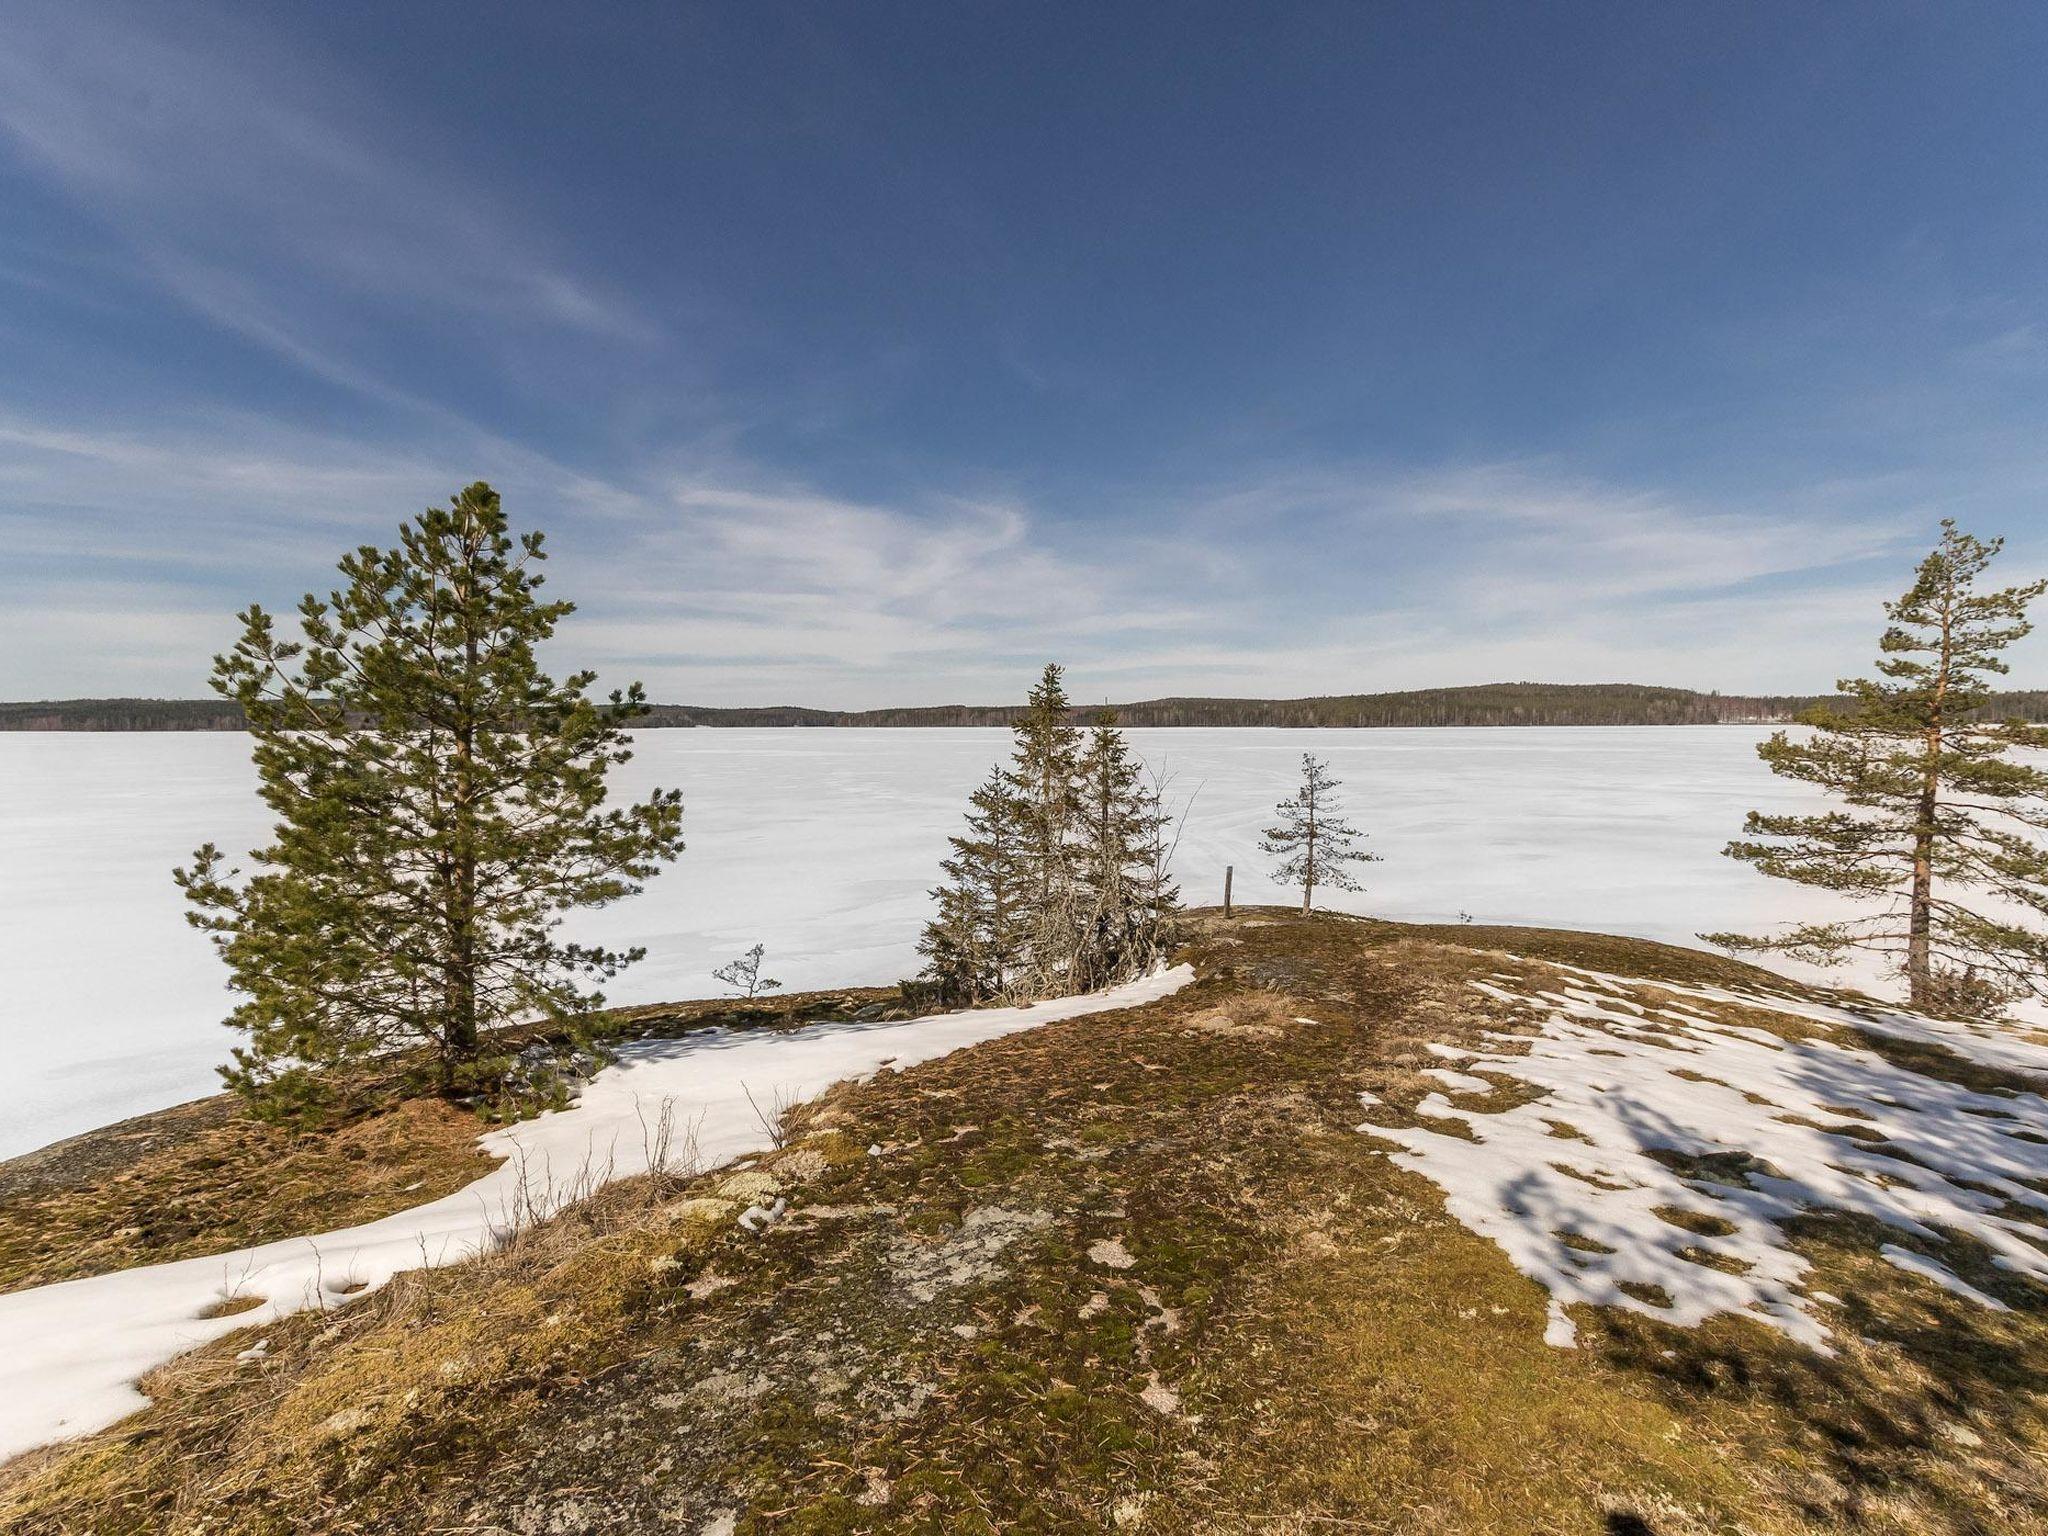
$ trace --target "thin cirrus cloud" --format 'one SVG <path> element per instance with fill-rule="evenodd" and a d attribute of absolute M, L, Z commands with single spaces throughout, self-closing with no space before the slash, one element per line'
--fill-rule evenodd
<path fill-rule="evenodd" d="M 1151 561 L 1007 500 L 944 498 L 913 508 L 857 502 L 728 470 L 637 485 L 577 476 L 532 455 L 499 480 L 518 518 L 555 529 L 553 585 L 580 604 L 561 645 L 615 683 L 640 677 L 661 696 L 715 704 L 810 700 L 853 707 L 1005 697 L 1041 658 L 1063 657 L 1089 693 L 1316 692 L 1430 686 L 1501 677 L 1645 678 L 1721 688 L 1805 691 L 1862 664 L 1888 578 L 1913 546 L 1917 521 L 1786 525 L 1705 510 L 1525 464 L 1446 466 L 1427 474 L 1332 473 L 1198 497 Z M 461 463 L 309 434 L 265 432 L 246 422 L 164 438 L 65 428 L 0 418 L 0 521 L 20 559 L 0 587 L 13 639 L 0 653 L 0 688 L 15 696 L 121 691 L 193 693 L 246 601 L 284 609 L 306 588 L 325 590 L 335 555 L 361 541 L 387 539 L 396 521 L 468 477 Z M 1272 598 L 1276 551 L 1314 548 L 1319 580 L 1300 579 L 1283 616 Z M 1789 604 L 1771 581 L 1830 578 Z M 1352 585 L 1372 570 L 1382 584 L 1362 597 Z"/>
<path fill-rule="evenodd" d="M 1275 524 L 1292 525 L 1339 546 L 1353 540 L 1374 541 L 1399 531 L 1418 543 L 1454 544 L 1461 564 L 1479 554 L 1471 569 L 1481 583 L 1525 577 L 1549 567 L 1567 567 L 1582 596 L 1608 598 L 1726 588 L 1763 577 L 1829 569 L 1894 551 L 1932 526 L 1918 514 L 1842 506 L 1828 487 L 1780 495 L 1771 515 L 1688 503 L 1666 492 L 1611 484 L 1543 459 L 1441 465 L 1418 469 L 1368 465 L 1316 468 L 1236 488 L 1198 504 L 1192 516 L 1213 536 L 1225 529 L 1244 535 Z"/>
<path fill-rule="evenodd" d="M 796 356 L 785 384 L 721 393 L 718 349 L 678 317 L 702 318 L 688 271 L 645 293 L 547 216 L 548 199 L 469 163 L 404 104 L 244 14 L 80 0 L 9 0 L 0 66 L 0 162 L 96 233 L 0 231 L 0 343 L 17 327 L 64 355 L 72 336 L 36 321 L 63 298 L 105 331 L 144 293 L 200 330 L 249 344 L 268 371 L 200 373 L 180 332 L 154 352 L 118 336 L 108 372 L 149 380 L 135 398 L 67 398 L 23 367 L 0 385 L 0 696 L 196 692 L 239 607 L 326 589 L 335 557 L 475 477 L 498 483 L 520 523 L 550 530 L 556 588 L 580 603 L 563 655 L 677 700 L 858 706 L 1011 697 L 1044 658 L 1069 661 L 1081 695 L 1340 692 L 1530 677 L 1804 692 L 1863 664 L 1889 593 L 1949 505 L 2004 513 L 2048 480 L 2026 442 L 1965 441 L 1966 476 L 1908 469 L 1856 482 L 1760 463 L 1745 503 L 1657 459 L 1473 449 L 1403 457 L 1298 450 L 1276 471 L 1226 434 L 1174 458 L 1077 461 L 1052 490 L 1019 462 L 1068 468 L 1056 426 L 983 473 L 971 444 L 1079 403 L 1118 422 L 1130 384 L 1025 310 L 992 326 L 982 365 L 1015 385 L 994 425 L 965 414 L 957 458 L 895 440 L 833 458 L 873 422 L 873 357 L 907 390 L 922 367 L 986 386 L 930 332 L 968 312 L 891 310 L 859 348 Z M 1968 365 L 2004 388 L 2039 364 L 2043 331 L 2028 310 L 1997 307 Z M 806 327 L 734 300 L 707 329 L 728 345 L 751 317 L 785 337 Z M 303 377 L 333 389 L 287 405 L 276 381 Z M 1129 465 L 1176 464 L 1170 492 Z"/>
<path fill-rule="evenodd" d="M 1484 465 L 1403 480 L 1391 490 L 1392 509 L 1422 521 L 1456 524 L 1504 537 L 1509 542 L 1570 550 L 1592 578 L 1588 595 L 1606 597 L 1732 586 L 1761 577 L 1816 570 L 1866 559 L 1895 546 L 1913 527 L 1907 518 L 1826 520 L 1686 507 L 1660 493 L 1623 490 L 1572 476 L 1546 475 L 1513 463 Z"/>
<path fill-rule="evenodd" d="M 697 480 L 664 488 L 624 538 L 630 573 L 608 583 L 577 637 L 616 666 L 638 666 L 672 694 L 714 703 L 744 702 L 752 685 L 829 687 L 835 701 L 857 695 L 863 704 L 960 698 L 962 686 L 1013 687 L 1025 659 L 1190 625 L 1199 615 L 1161 602 L 1115 566 L 1067 556 L 1049 546 L 1028 511 L 1012 503 L 949 500 L 918 513 L 806 493 Z M 596 552 L 564 556 L 559 581 L 585 590 L 584 569 L 612 562 Z"/>
<path fill-rule="evenodd" d="M 178 583 L 112 577 L 96 580 L 51 580 L 21 592 L 0 587 L 0 696 L 16 700 L 95 694 L 194 696 L 202 692 L 210 656 L 233 640 L 233 625 L 226 615 L 209 610 L 203 599 Z M 107 678 L 134 679 L 134 687 L 82 688 L 76 684 Z"/>
<path fill-rule="evenodd" d="M 345 341 L 364 305 L 568 328 L 615 344 L 647 340 L 654 326 L 626 300 L 573 272 L 533 233 L 455 176 L 434 174 L 415 156 L 375 141 L 371 128 L 383 105 L 367 94 L 352 94 L 292 54 L 203 10 L 101 6 L 82 0 L 57 7 L 17 6 L 0 59 L 0 128 L 23 160 L 118 235 L 148 276 L 192 309 L 328 381 L 395 405 L 419 406 L 423 400 L 348 357 Z"/>
<path fill-rule="evenodd" d="M 1010 683 L 1033 657 L 1064 656 L 1086 688 L 1098 682 L 1122 695 L 1185 692 L 1192 677 L 1226 691 L 1304 693 L 1429 686 L 1500 677 L 1655 678 L 1732 689 L 1808 691 L 1863 662 L 1888 588 L 1871 563 L 1891 571 L 1918 531 L 1913 520 L 1783 529 L 1766 519 L 1688 510 L 1661 498 L 1517 465 L 1455 466 L 1378 481 L 1368 474 L 1219 494 L 1173 538 L 1170 562 L 1097 561 L 1058 548 L 1052 530 L 1015 505 L 959 504 L 927 518 L 818 496 L 694 485 L 671 493 L 678 520 L 636 544 L 635 578 L 605 600 L 631 613 L 584 634 L 618 662 L 634 660 L 671 695 L 715 703 L 759 701 L 745 690 L 830 676 L 831 698 L 851 704 L 943 702 Z M 1344 573 L 1386 564 L 1390 535 L 1434 520 L 1510 529 L 1512 537 L 1425 539 L 1423 553 L 1399 556 L 1384 600 L 1346 606 Z M 1297 543 L 1273 530 L 1288 522 L 1337 576 L 1333 593 L 1302 589 L 1283 623 L 1256 564 Z M 1769 583 L 1823 577 L 1829 582 L 1789 604 Z M 1675 568 L 1660 551 L 1666 543 L 1684 557 Z"/>
<path fill-rule="evenodd" d="M 1186 619 L 1108 567 L 1062 556 L 1045 545 L 1030 515 L 1017 505 L 949 500 L 915 511 L 699 479 L 641 487 L 571 474 L 540 455 L 517 455 L 497 480 L 520 523 L 555 528 L 551 581 L 580 604 L 563 646 L 600 663 L 610 682 L 643 675 L 719 703 L 757 681 L 784 680 L 807 695 L 871 682 L 870 703 L 984 677 L 977 664 L 987 656 L 1036 656 L 1066 638 L 1172 627 Z M 17 558 L 0 576 L 0 622 L 12 637 L 0 651 L 0 690 L 14 697 L 132 691 L 190 694 L 203 684 L 206 657 L 230 637 L 233 611 L 253 600 L 283 610 L 305 589 L 326 590 L 335 556 L 362 541 L 385 541 L 409 511 L 443 497 L 495 452 L 410 453 L 242 420 L 152 435 L 27 420 L 0 416 L 0 526 Z"/>

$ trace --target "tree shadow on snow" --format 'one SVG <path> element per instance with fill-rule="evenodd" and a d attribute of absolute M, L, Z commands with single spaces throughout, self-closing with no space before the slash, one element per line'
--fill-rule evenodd
<path fill-rule="evenodd" d="M 1975 1482 L 1998 1483 L 2004 1499 L 2048 1514 L 2048 1474 L 2019 1447 L 1986 1444 L 2019 1419 L 2036 1420 L 2048 1403 L 2048 1287 L 1993 1263 L 1993 1250 L 1965 1231 L 1938 1227 L 1933 1238 L 1885 1220 L 1886 1201 L 1872 1201 L 1876 1214 L 1836 1209 L 1832 1194 L 1800 1185 L 1713 1134 L 1718 1128 L 1683 1126 L 1638 1103 L 1622 1110 L 1638 1146 L 1709 1201 L 1758 1186 L 1810 1208 L 1776 1223 L 1786 1242 L 1811 1264 L 1802 1287 L 1840 1298 L 1814 1307 L 1837 1349 L 1832 1356 L 1806 1347 L 1777 1330 L 1738 1315 L 1719 1315 L 1696 1327 L 1677 1327 L 1629 1310 L 1579 1311 L 1582 1344 L 1654 1382 L 1675 1408 L 1712 1414 L 1721 1405 L 1770 1408 L 1777 1422 L 1830 1476 L 1787 1491 L 1822 1522 L 1854 1521 L 1867 1498 L 1911 1492 L 1945 1508 L 1955 1501 L 1957 1445 L 1980 1446 Z M 1994 1120 L 1962 1113 L 1960 1084 L 1927 1081 L 1917 1103 L 1882 1121 L 1899 1132 L 1876 1140 L 1844 1135 L 1840 1169 L 1922 1158 L 1956 1174 L 1974 1157 L 2010 1170 L 2016 1144 Z M 1816 1103 L 1881 1106 L 1876 1094 L 1903 1099 L 1898 1069 L 1866 1056 L 1820 1049 L 1803 1050 L 1794 1077 Z M 1880 1253 L 1888 1245 L 1923 1254 L 2011 1310 L 2001 1312 L 1893 1266 Z M 1957 1189 L 1981 1197 L 1980 1210 L 1997 1206 L 1996 1185 L 1972 1180 Z M 1610 1533 L 1648 1529 L 1615 1522 L 1610 1516 Z M 1986 1479 L 1985 1460 L 2002 1463 L 2000 1475 Z M 1569 1230 L 1573 1213 L 1561 1210 L 1555 1219 Z"/>

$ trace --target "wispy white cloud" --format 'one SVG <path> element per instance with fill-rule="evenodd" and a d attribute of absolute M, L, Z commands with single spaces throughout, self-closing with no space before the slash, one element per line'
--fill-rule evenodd
<path fill-rule="evenodd" d="M 1808 691 L 1867 665 L 1883 599 L 1901 585 L 1937 514 L 1913 484 L 1878 481 L 1795 487 L 1784 519 L 1716 508 L 1538 463 L 1369 472 L 1339 466 L 1193 497 L 1169 528 L 1151 540 L 1052 517 L 1020 498 L 935 496 L 910 505 L 855 501 L 726 461 L 622 482 L 576 474 L 543 457 L 468 442 L 419 452 L 224 417 L 148 434 L 19 415 L 0 417 L 0 534 L 18 557 L 0 583 L 13 641 L 0 652 L 0 694 L 195 690 L 235 608 L 255 599 L 278 609 L 329 580 L 333 558 L 482 472 L 498 482 L 519 522 L 551 530 L 553 588 L 580 604 L 558 647 L 562 665 L 597 665 L 608 685 L 641 677 L 659 697 L 711 703 L 814 702 L 849 706 L 1007 698 L 1043 659 L 1067 660 L 1081 697 L 1184 693 L 1325 693 L 1519 678 L 1667 682 L 1737 691 Z"/>
<path fill-rule="evenodd" d="M 0 413 L 0 532 L 13 558 L 0 575 L 0 600 L 24 601 L 40 570 L 67 581 L 85 573 L 139 572 L 149 582 L 177 579 L 203 592 L 230 573 L 297 570 L 311 576 L 363 538 L 386 534 L 410 509 L 444 493 L 450 473 L 406 452 L 285 428 L 256 419 L 225 417 L 144 432 Z"/>
<path fill-rule="evenodd" d="M 1735 509 L 1579 472 L 1557 462 L 1524 460 L 1407 468 L 1332 464 L 1240 484 L 1187 502 L 1193 567 L 1212 570 L 1199 639 L 1130 644 L 1090 661 L 1124 693 L 1206 691 L 1292 694 L 1433 686 L 1505 679 L 1660 682 L 1731 691 L 1811 691 L 1869 667 L 1886 597 L 1894 597 L 1958 499 L 2011 505 L 2038 475 L 2038 464 L 2003 465 L 1941 483 L 1903 474 L 1788 484 L 1769 496 L 1766 511 Z M 2048 637 L 2034 636 L 2014 656 L 2021 673 L 2048 675 Z M 2013 580 L 2031 574 L 2015 550 Z"/>
<path fill-rule="evenodd" d="M 1231 489 L 1197 503 L 1194 518 L 1213 537 L 1272 528 L 1325 542 L 1338 550 L 1361 542 L 1382 550 L 1438 543 L 1445 547 L 1447 569 L 1468 571 L 1473 595 L 1514 602 L 1517 589 L 1536 594 L 1540 606 L 1553 601 L 1547 578 L 1565 579 L 1579 597 L 1611 600 L 1726 589 L 1762 578 L 1836 568 L 1896 550 L 1931 525 L 1899 487 L 1841 484 L 1791 487 L 1776 494 L 1770 511 L 1732 510 L 1665 492 L 1613 483 L 1548 461 L 1522 460 L 1401 468 L 1381 466 L 1322 466 Z"/>
<path fill-rule="evenodd" d="M 0 49 L 0 142 L 127 241 L 137 263 L 190 307 L 332 382 L 392 401 L 418 403 L 352 357 L 346 332 L 361 325 L 362 306 L 389 306 L 393 314 L 469 315 L 520 328 L 552 325 L 616 343 L 647 339 L 654 326 L 626 300 L 583 277 L 538 233 L 454 174 L 438 173 L 400 133 L 379 130 L 397 111 L 239 22 L 203 10 L 65 0 L 62 5 L 11 5 L 5 47 Z"/>
<path fill-rule="evenodd" d="M 422 468 L 391 450 L 283 430 L 259 420 L 220 424 L 202 434 L 122 432 L 75 424 L 58 425 L 0 413 L 0 481 L 12 498 L 100 506 L 112 500 L 146 493 L 152 485 L 187 497 L 212 491 L 237 496 L 310 499 L 312 505 L 338 512 L 410 482 Z"/>
<path fill-rule="evenodd" d="M 2048 327 L 2035 320 L 2027 320 L 2007 326 L 1962 348 L 1959 360 L 1965 367 L 1984 370 L 1996 376 L 2029 374 L 2048 367 Z"/>
<path fill-rule="evenodd" d="M 1087 695 L 1195 692 L 1320 693 L 1521 678 L 1662 681 L 1734 691 L 1809 691 L 1867 665 L 1882 609 L 1933 528 L 1934 514 L 1905 486 L 1866 482 L 1794 487 L 1784 518 L 1724 511 L 1538 464 L 1463 465 L 1371 475 L 1337 470 L 1198 497 L 1150 562 L 1126 541 L 1062 543 L 1058 527 L 1013 504 L 949 503 L 914 515 L 807 494 L 692 484 L 675 491 L 678 521 L 644 543 L 623 602 L 636 612 L 601 637 L 614 657 L 639 656 L 667 693 L 719 702 L 797 696 L 872 703 L 1005 695 L 1035 658 L 1062 656 Z M 1351 586 L 1344 575 L 1370 569 L 1380 580 Z"/>
<path fill-rule="evenodd" d="M 838 696 L 849 682 L 872 680 L 871 702 L 1017 669 L 1048 646 L 1179 627 L 1191 614 L 1153 597 L 1141 575 L 1057 553 L 1027 510 L 1016 504 L 944 498 L 913 509 L 865 504 L 722 472 L 636 486 L 567 472 L 546 458 L 473 445 L 426 453 L 226 417 L 146 433 L 16 414 L 0 416 L 0 535 L 17 558 L 0 575 L 0 607 L 19 631 L 63 638 L 0 651 L 0 694 L 196 689 L 231 612 L 252 599 L 283 609 L 305 588 L 324 589 L 337 555 L 363 541 L 388 542 L 397 522 L 487 469 L 521 524 L 551 529 L 552 584 L 581 606 L 562 647 L 565 662 L 599 664 L 611 683 L 642 675 L 720 702 L 783 679 L 805 697 Z M 164 615 L 164 644 L 141 652 L 119 639 L 144 615 Z M 205 646 L 184 644 L 189 618 L 217 615 Z M 82 569 L 100 573 L 90 590 L 73 579 Z M 110 622 L 95 640 L 95 601 Z"/>
<path fill-rule="evenodd" d="M 1057 550 L 1028 511 L 1016 504 L 946 498 L 916 509 L 875 506 L 785 487 L 764 489 L 727 480 L 692 479 L 667 486 L 635 527 L 618 531 L 624 547 L 565 555 L 560 584 L 588 591 L 600 566 L 614 572 L 578 636 L 616 666 L 638 668 L 673 693 L 711 702 L 737 702 L 764 685 L 877 703 L 905 698 L 961 697 L 961 686 L 989 686 L 1065 646 L 1109 644 L 1135 634 L 1178 630 L 1197 621 L 1193 608 L 1150 590 L 1145 575 Z"/>
<path fill-rule="evenodd" d="M 1686 503 L 1668 494 L 1618 487 L 1523 462 L 1472 466 L 1409 477 L 1389 488 L 1387 511 L 1453 525 L 1457 537 L 1484 536 L 1519 566 L 1529 554 L 1546 554 L 1545 564 L 1568 563 L 1587 597 L 1633 597 L 1733 587 L 1758 578 L 1841 566 L 1882 553 L 1912 530 L 1912 520 L 1903 516 L 1845 521 L 1797 515 L 1733 511 Z"/>
<path fill-rule="evenodd" d="M 1185 693 L 1189 676 L 1209 679 L 1208 693 L 1300 695 L 1438 687 L 1489 681 L 1647 682 L 1728 691 L 1825 691 L 1838 673 L 1867 669 L 1887 589 L 1876 584 L 1820 594 L 1795 604 L 1759 596 L 1726 596 L 1679 604 L 1657 623 L 1597 605 L 1562 609 L 1540 624 L 1474 622 L 1460 610 L 1433 607 L 1355 615 L 1326 625 L 1305 625 L 1292 641 L 1245 639 L 1132 649 L 1091 663 L 1090 673 L 1116 679 L 1118 694 Z M 1791 667 L 1758 671 L 1758 657 L 1793 658 Z"/>

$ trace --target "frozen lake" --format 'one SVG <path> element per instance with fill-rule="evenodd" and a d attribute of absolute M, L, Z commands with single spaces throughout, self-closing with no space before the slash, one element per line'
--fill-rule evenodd
<path fill-rule="evenodd" d="M 1180 802 L 1193 795 L 1175 868 L 1190 903 L 1217 902 L 1225 864 L 1236 865 L 1236 898 L 1247 905 L 1288 899 L 1266 881 L 1257 839 L 1309 749 L 1331 761 L 1350 815 L 1387 862 L 1365 867 L 1369 891 L 1332 904 L 1385 917 L 1577 926 L 1689 943 L 1693 934 L 1818 914 L 1821 897 L 1761 877 L 1719 855 L 1747 809 L 1811 805 L 1811 795 L 1773 778 L 1753 755 L 1763 727 L 1335 730 L 1155 730 L 1130 734 Z M 168 871 L 207 838 L 237 851 L 263 842 L 268 825 L 239 734 L 0 734 L 0 1046 L 8 1066 L 0 1158 L 112 1120 L 209 1093 L 233 1036 L 218 1023 L 230 1005 L 211 946 L 187 925 Z M 647 732 L 619 787 L 680 786 L 685 793 L 687 853 L 639 897 L 587 919 L 584 935 L 650 952 L 611 989 L 615 1002 L 641 1002 L 717 995 L 710 969 L 762 941 L 767 971 L 793 989 L 890 982 L 916 969 L 915 942 L 938 866 L 970 790 L 1006 750 L 1007 733 L 990 730 L 694 730 Z"/>

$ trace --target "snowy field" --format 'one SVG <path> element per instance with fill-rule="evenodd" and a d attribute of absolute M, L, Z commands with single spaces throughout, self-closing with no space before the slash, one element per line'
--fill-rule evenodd
<path fill-rule="evenodd" d="M 1190 808 L 1176 866 L 1190 902 L 1218 901 L 1224 865 L 1234 863 L 1239 902 L 1284 900 L 1264 878 L 1257 834 L 1293 783 L 1304 749 L 1330 759 L 1353 817 L 1387 861 L 1365 870 L 1371 890 L 1337 904 L 1395 918 L 1571 925 L 1688 943 L 1693 932 L 1770 923 L 1817 912 L 1820 897 L 1768 881 L 1718 855 L 1747 808 L 1812 804 L 1804 793 L 1773 778 L 1753 756 L 1761 727 L 1325 731 L 1165 730 L 1132 732 L 1134 742 Z M 231 1037 L 218 1024 L 230 1003 L 209 945 L 187 926 L 168 871 L 206 838 L 236 850 L 262 842 L 267 824 L 238 734 L 0 734 L 0 1044 L 9 1070 L 0 1155 L 212 1091 Z M 589 919 L 585 934 L 650 951 L 612 990 L 617 1002 L 715 996 L 710 968 L 763 941 L 768 971 L 793 988 L 889 982 L 915 969 L 914 941 L 965 795 L 1005 750 L 1006 734 L 995 730 L 759 730 L 646 732 L 621 787 L 681 786 L 689 851 L 642 896 Z"/>

